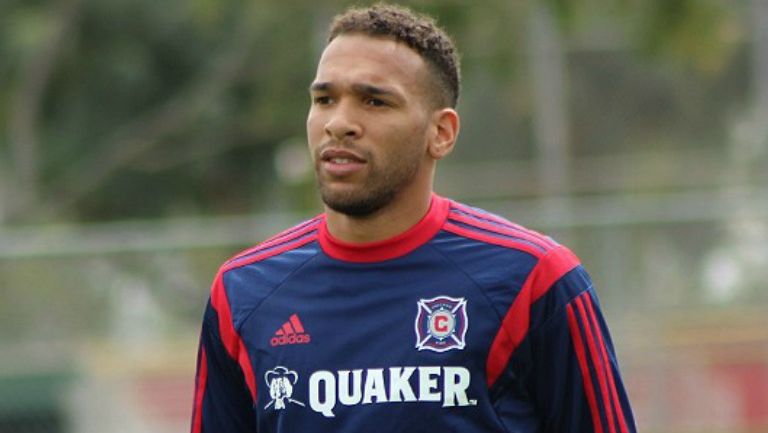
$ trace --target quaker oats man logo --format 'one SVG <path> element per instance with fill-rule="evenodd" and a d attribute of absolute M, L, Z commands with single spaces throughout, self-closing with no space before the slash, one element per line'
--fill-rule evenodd
<path fill-rule="evenodd" d="M 274 404 L 274 410 L 281 410 L 286 408 L 286 401 L 305 407 L 304 403 L 291 398 L 293 393 L 293 387 L 298 380 L 298 373 L 281 366 L 278 366 L 273 369 L 265 372 L 265 380 L 269 389 L 271 400 L 263 409 L 267 409 Z"/>
<path fill-rule="evenodd" d="M 421 350 L 431 350 L 437 352 L 443 352 L 454 349 L 460 350 L 465 347 L 465 338 L 468 326 L 468 319 L 466 309 L 467 301 L 463 298 L 453 298 L 445 296 L 441 296 L 429 299 L 422 299 L 417 302 L 418 311 L 415 322 L 416 340 L 416 349 Z"/>

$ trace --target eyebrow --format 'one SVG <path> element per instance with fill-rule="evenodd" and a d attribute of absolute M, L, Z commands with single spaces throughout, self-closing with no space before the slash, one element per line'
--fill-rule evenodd
<path fill-rule="evenodd" d="M 393 90 L 368 84 L 358 83 L 354 83 L 351 87 L 354 92 L 360 94 L 378 96 L 386 96 L 401 99 L 401 96 Z M 311 84 L 309 90 L 313 92 L 324 92 L 331 91 L 335 86 L 329 82 L 316 82 Z"/>
<path fill-rule="evenodd" d="M 309 91 L 326 91 L 330 90 L 332 87 L 331 83 L 325 82 L 315 82 L 310 85 Z"/>
<path fill-rule="evenodd" d="M 396 93 L 393 91 L 388 89 L 366 84 L 353 84 L 352 87 L 353 91 L 357 93 L 376 96 L 396 96 Z"/>

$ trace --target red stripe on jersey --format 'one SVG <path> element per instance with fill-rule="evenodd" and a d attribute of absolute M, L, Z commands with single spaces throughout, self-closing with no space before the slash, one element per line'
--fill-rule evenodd
<path fill-rule="evenodd" d="M 502 235 L 515 237 L 529 242 L 539 247 L 543 250 L 549 250 L 557 245 L 550 242 L 543 242 L 541 238 L 533 235 L 526 231 L 513 228 L 506 226 L 501 226 L 485 222 L 469 216 L 457 213 L 451 213 L 449 216 L 449 220 L 457 221 L 492 232 Z"/>
<path fill-rule="evenodd" d="M 486 219 L 501 224 L 513 226 L 527 231 L 531 231 L 524 228 L 505 219 L 491 213 L 483 212 L 469 206 L 453 201 L 453 207 L 461 211 L 475 216 L 482 219 Z"/>
<path fill-rule="evenodd" d="M 590 409 L 596 433 L 603 433 L 602 423 L 590 372 L 587 362 L 586 352 L 576 316 L 572 304 L 566 305 L 567 313 L 568 323 L 573 343 L 575 352 L 582 375 L 583 384 Z"/>
<path fill-rule="evenodd" d="M 239 253 L 227 261 L 224 265 L 228 265 L 233 262 L 250 255 L 297 239 L 316 229 L 321 217 L 317 217 L 298 226 L 285 231 L 251 248 Z"/>
<path fill-rule="evenodd" d="M 560 247 L 551 251 L 546 255 L 547 267 L 542 274 L 535 276 L 538 280 L 533 282 L 533 292 L 531 302 L 535 302 L 540 298 L 545 295 L 554 283 L 567 273 L 580 265 L 580 260 L 572 251 L 565 247 Z"/>
<path fill-rule="evenodd" d="M 292 242 L 286 243 L 277 248 L 271 249 L 237 261 L 231 261 L 224 264 L 219 272 L 223 273 L 235 268 L 240 267 L 275 256 L 287 251 L 298 248 L 317 239 L 317 232 L 298 239 Z M 315 228 L 307 230 L 310 232 Z"/>
<path fill-rule="evenodd" d="M 294 314 L 290 316 L 289 320 L 293 327 L 296 331 L 298 333 L 302 333 L 306 332 L 297 314 Z"/>
<path fill-rule="evenodd" d="M 508 363 L 510 358 L 529 330 L 531 305 L 548 291 L 559 279 L 579 265 L 579 261 L 574 254 L 564 247 L 559 247 L 544 256 L 532 270 L 502 321 L 501 328 L 495 337 L 488 355 L 486 370 L 488 386 L 492 385 L 499 377 Z"/>
<path fill-rule="evenodd" d="M 591 328 L 590 321 L 585 309 L 583 299 L 584 295 L 589 296 L 588 291 L 576 298 L 575 302 L 579 316 L 585 332 L 585 337 L 591 360 L 595 370 L 599 386 L 599 390 L 606 415 L 610 433 L 616 433 L 614 418 L 614 413 L 611 407 L 610 394 L 608 390 L 606 368 L 598 351 L 594 334 Z"/>
<path fill-rule="evenodd" d="M 324 215 L 322 214 L 301 223 L 300 223 L 293 227 L 287 229 L 267 239 L 263 243 L 269 243 L 279 239 L 296 231 L 302 230 L 310 226 L 315 226 L 322 219 Z"/>
<path fill-rule="evenodd" d="M 207 383 L 207 361 L 205 349 L 201 346 L 200 351 L 197 377 L 196 378 L 195 394 L 193 412 L 191 432 L 194 433 L 201 433 L 202 429 L 202 406 Z"/>
<path fill-rule="evenodd" d="M 528 331 L 529 322 L 531 287 L 530 283 L 526 281 L 507 313 L 502 322 L 501 328 L 494 339 L 487 359 L 486 366 L 487 383 L 489 387 L 497 380 L 508 363 L 511 356 Z"/>
<path fill-rule="evenodd" d="M 236 330 L 233 323 L 229 303 L 223 283 L 222 278 L 222 273 L 220 272 L 215 281 L 211 296 L 211 302 L 212 306 L 217 313 L 219 321 L 219 331 L 223 345 L 230 356 L 239 363 L 243 372 L 248 388 L 250 391 L 253 401 L 256 402 L 257 394 L 256 381 L 252 366 L 243 342 Z"/>
<path fill-rule="evenodd" d="M 540 249 L 528 243 L 502 237 L 497 237 L 484 233 L 475 231 L 471 229 L 448 222 L 446 222 L 443 229 L 449 232 L 468 238 L 491 244 L 520 250 L 539 258 L 544 254 Z"/>
<path fill-rule="evenodd" d="M 472 216 L 465 215 L 455 212 L 451 213 L 449 217 L 468 224 L 475 225 L 484 229 L 514 236 L 520 237 L 542 246 L 545 249 L 550 249 L 559 245 L 547 237 L 539 233 L 494 215 L 481 212 L 459 203 L 453 202 L 454 208 L 459 211 Z M 496 224 L 488 223 L 491 221 Z"/>
<path fill-rule="evenodd" d="M 620 429 L 622 433 L 627 433 L 628 429 L 621 405 L 619 400 L 614 378 L 612 365 L 609 361 L 607 350 L 603 337 L 601 328 L 599 326 L 592 302 L 591 297 L 587 294 L 585 297 L 586 305 L 586 309 L 589 313 L 589 317 L 598 339 L 598 344 L 602 357 L 603 362 L 606 367 L 608 381 L 608 385 L 615 411 L 616 411 Z"/>

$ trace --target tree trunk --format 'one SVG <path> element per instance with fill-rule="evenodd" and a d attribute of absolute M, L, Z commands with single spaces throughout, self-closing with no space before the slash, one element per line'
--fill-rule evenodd
<path fill-rule="evenodd" d="M 529 23 L 528 36 L 529 61 L 534 101 L 533 124 L 538 154 L 538 176 L 541 195 L 545 198 L 543 218 L 547 220 L 568 220 L 570 213 L 570 206 L 568 202 L 569 186 L 569 166 L 568 161 L 569 145 L 569 115 L 568 117 L 566 62 L 562 38 L 551 10 L 539 1 L 532 6 Z"/>
<path fill-rule="evenodd" d="M 38 52 L 32 54 L 22 69 L 21 83 L 15 98 L 15 108 L 10 123 L 10 142 L 12 173 L 5 194 L 10 209 L 7 210 L 11 217 L 33 214 L 39 203 L 40 188 L 39 117 L 47 87 L 64 44 L 74 25 L 81 0 L 61 0 L 55 9 L 54 25 Z"/>

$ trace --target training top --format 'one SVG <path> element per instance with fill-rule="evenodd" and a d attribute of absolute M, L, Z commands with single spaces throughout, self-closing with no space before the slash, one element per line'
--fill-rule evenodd
<path fill-rule="evenodd" d="M 429 211 L 417 225 L 392 239 L 366 244 L 348 244 L 330 236 L 324 214 L 291 228 L 225 262 L 216 275 L 204 315 L 198 359 L 192 426 L 192 433 L 361 433 L 391 432 L 530 433 L 635 433 L 635 425 L 608 331 L 589 277 L 573 252 L 549 238 L 487 212 L 433 194 Z"/>

